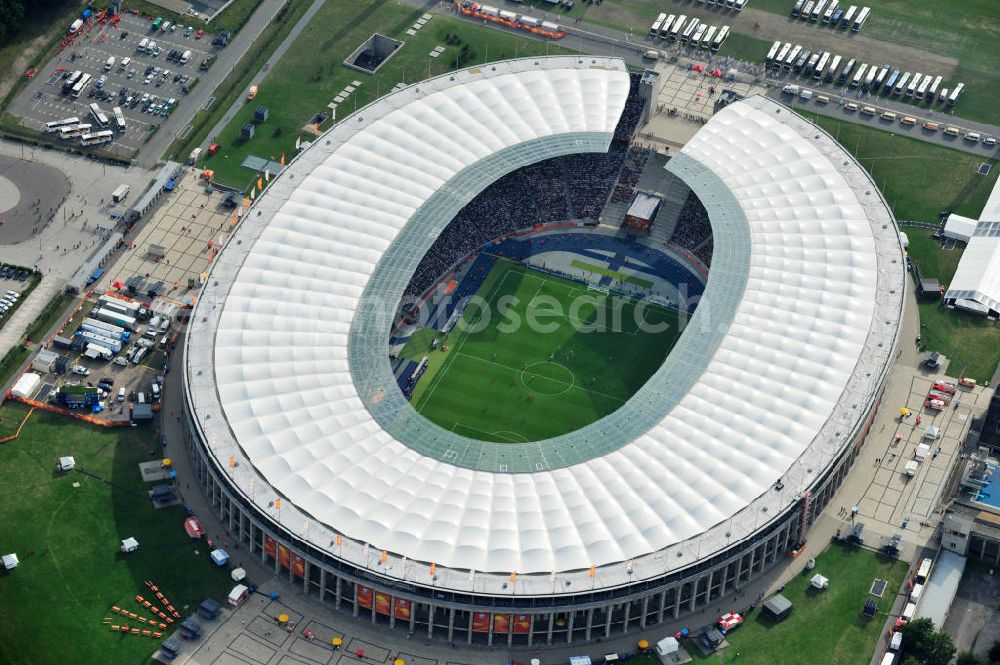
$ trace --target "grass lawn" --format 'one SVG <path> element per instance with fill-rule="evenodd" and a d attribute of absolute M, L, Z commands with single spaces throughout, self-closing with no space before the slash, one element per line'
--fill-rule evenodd
<path fill-rule="evenodd" d="M 940 212 L 947 209 L 974 218 L 978 217 L 1000 173 L 997 160 L 988 160 L 993 166 L 989 175 L 983 176 L 977 173 L 978 166 L 985 160 L 977 156 L 881 130 L 845 122 L 808 112 L 801 112 L 805 117 L 818 124 L 833 136 L 863 164 L 883 193 L 898 219 L 936 223 Z"/>
<path fill-rule="evenodd" d="M 303 129 L 316 113 L 329 113 L 327 106 L 353 80 L 361 81 L 362 85 L 341 104 L 337 111 L 337 120 L 386 94 L 399 82 L 414 82 L 473 64 L 519 56 L 568 53 L 567 49 L 436 14 L 414 37 L 405 32 L 425 11 L 383 0 L 328 0 L 281 60 L 264 79 L 255 101 L 241 109 L 221 134 L 218 141 L 222 148 L 216 155 L 207 157 L 199 164 L 215 170 L 217 180 L 242 188 L 257 180 L 257 174 L 241 167 L 242 160 L 249 153 L 277 160 L 283 153 L 291 160 L 297 136 L 309 141 L 315 137 Z M 345 67 L 341 62 L 374 31 L 405 41 L 404 45 L 373 77 Z M 258 127 L 256 137 L 246 142 L 239 138 L 241 125 L 251 120 L 257 105 L 269 106 L 269 120 Z M 438 44 L 447 49 L 439 58 L 432 58 L 427 54 Z M 457 36 L 459 43 L 445 44 L 447 35 Z M 320 126 L 321 131 L 331 127 L 332 119 Z"/>
<path fill-rule="evenodd" d="M 731 57 L 750 62 L 757 62 L 763 60 L 773 42 L 741 33 L 731 32 L 729 36 L 719 51 L 719 55 Z"/>
<path fill-rule="evenodd" d="M 859 665 L 868 663 L 874 653 L 877 640 L 907 569 L 907 564 L 869 551 L 832 544 L 817 559 L 816 570 L 804 572 L 788 582 L 783 593 L 794 605 L 789 617 L 777 624 L 764 617 L 759 608 L 746 615 L 744 625 L 726 636 L 731 646 L 706 657 L 690 641 L 685 645 L 696 663 L 747 665 Z M 883 598 L 877 599 L 879 610 L 875 619 L 863 619 L 860 613 L 874 578 L 888 580 Z M 809 580 L 817 572 L 829 578 L 829 588 L 822 591 L 812 589 Z M 659 659 L 654 656 L 642 656 L 638 665 L 660 665 Z"/>
<path fill-rule="evenodd" d="M 903 227 L 909 240 L 908 255 L 919 265 L 921 272 L 924 276 L 938 278 L 943 284 L 947 285 L 953 277 L 964 251 L 964 243 L 958 243 L 953 250 L 944 250 L 942 242 L 933 238 L 933 232 L 929 229 L 917 227 Z"/>
<path fill-rule="evenodd" d="M 231 584 L 225 571 L 211 564 L 205 543 L 191 541 L 181 528 L 185 513 L 180 506 L 155 511 L 146 496 L 137 463 L 159 458 L 158 434 L 153 428 L 99 428 L 64 417 L 35 410 L 17 439 L 0 446 L 0 536 L 5 552 L 17 552 L 22 563 L 13 573 L 0 576 L 0 662 L 13 664 L 42 663 L 141 663 L 157 649 L 160 641 L 133 635 L 114 634 L 101 622 L 112 615 L 109 609 L 113 604 L 141 614 L 134 595 L 149 595 L 144 580 L 154 581 L 183 616 L 207 595 L 223 601 Z M 2 431 L 21 421 L 28 410 L 22 404 L 6 403 L 0 409 Z M 55 462 L 60 455 L 74 455 L 80 472 L 54 473 Z M 141 549 L 125 558 L 118 552 L 121 538 L 135 536 Z"/>
<path fill-rule="evenodd" d="M 625 283 L 634 284 L 643 288 L 648 288 L 653 286 L 653 282 L 636 276 L 605 268 L 589 263 L 577 260 L 571 262 L 572 266 L 604 277 L 608 277 L 614 280 L 620 281 Z"/>
<path fill-rule="evenodd" d="M 587 290 L 584 285 L 502 261 L 495 266 L 478 292 L 488 306 L 469 305 L 460 323 L 444 342 L 447 351 L 430 351 L 431 334 L 421 337 L 422 348 L 410 348 L 412 356 L 445 357 L 435 372 L 432 367 L 420 382 L 422 390 L 411 399 L 417 411 L 442 427 L 476 439 L 514 442 L 546 439 L 578 429 L 616 410 L 641 387 L 661 364 L 679 336 L 678 317 L 673 311 L 650 305 L 643 314 L 648 324 L 666 324 L 665 332 L 641 331 L 636 321 L 636 302 Z M 614 308 L 620 307 L 620 323 L 615 324 Z"/>

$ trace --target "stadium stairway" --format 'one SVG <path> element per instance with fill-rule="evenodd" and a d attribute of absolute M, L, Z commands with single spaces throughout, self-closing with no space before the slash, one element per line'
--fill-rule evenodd
<path fill-rule="evenodd" d="M 566 202 L 568 219 L 577 219 L 577 215 L 572 195 L 573 186 L 573 182 L 567 169 L 565 160 L 560 158 L 558 161 L 563 178 L 564 186 L 564 193 Z"/>
<path fill-rule="evenodd" d="M 664 201 L 660 206 L 650 232 L 650 240 L 666 246 L 675 231 L 681 212 L 686 201 L 690 190 L 684 183 L 671 173 L 667 172 L 663 188 Z"/>

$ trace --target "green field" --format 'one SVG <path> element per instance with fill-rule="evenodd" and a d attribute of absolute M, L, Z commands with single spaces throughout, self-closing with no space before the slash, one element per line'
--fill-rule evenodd
<path fill-rule="evenodd" d="M 653 286 L 653 282 L 636 276 L 617 271 L 612 270 L 586 262 L 577 260 L 574 260 L 570 262 L 572 266 L 604 277 L 608 277 L 617 281 L 638 286 L 644 288 L 648 288 Z"/>
<path fill-rule="evenodd" d="M 818 124 L 838 140 L 869 172 L 891 207 L 897 219 L 936 223 L 940 212 L 948 210 L 974 218 L 978 217 L 1000 173 L 999 162 L 882 130 L 846 122 L 809 112 L 799 112 L 805 117 Z M 985 160 L 994 166 L 988 176 L 979 175 L 977 169 Z"/>
<path fill-rule="evenodd" d="M 242 108 L 219 136 L 220 152 L 203 160 L 200 164 L 215 171 L 217 180 L 242 188 L 257 180 L 258 174 L 239 166 L 247 153 L 278 160 L 283 153 L 288 160 L 294 155 L 296 138 L 310 140 L 315 137 L 304 129 L 316 112 L 330 114 L 327 106 L 348 85 L 357 80 L 363 84 L 338 107 L 337 120 L 387 94 L 399 82 L 414 82 L 459 68 L 517 56 L 568 53 L 567 49 L 437 14 L 414 37 L 405 33 L 425 10 L 382 0 L 328 0 L 262 82 L 256 99 Z M 404 41 L 405 45 L 372 76 L 345 67 L 341 62 L 375 31 Z M 269 106 L 269 119 L 257 128 L 256 136 L 248 142 L 239 138 L 241 126 L 251 120 L 257 105 Z M 432 58 L 428 55 L 438 45 L 447 49 L 440 57 Z M 333 119 L 319 126 L 322 132 L 332 126 Z"/>
<path fill-rule="evenodd" d="M 646 307 L 638 319 L 664 328 L 663 332 L 640 331 L 634 301 L 589 290 L 584 285 L 502 261 L 494 267 L 477 293 L 487 307 L 469 306 L 460 323 L 443 342 L 446 351 L 430 351 L 433 331 L 420 331 L 403 350 L 403 356 L 416 360 L 427 355 L 431 363 L 410 401 L 420 413 L 442 427 L 468 437 L 489 441 L 518 442 L 546 439 L 578 429 L 620 408 L 662 363 L 679 336 L 679 316 L 673 311 L 654 306 Z M 615 309 L 620 316 L 620 324 L 615 324 Z M 532 318 L 540 325 L 528 325 Z"/>
<path fill-rule="evenodd" d="M 950 359 L 949 375 L 956 376 L 963 373 L 981 382 L 991 379 L 1000 361 L 1000 330 L 997 323 L 989 321 L 982 316 L 958 310 L 949 310 L 936 301 L 921 301 L 919 305 L 921 325 L 921 347 L 927 350 L 938 350 Z M 911 227 L 905 228 L 910 242 L 908 254 L 916 262 L 924 276 L 938 278 L 945 286 L 951 281 L 963 252 L 964 245 L 960 243 L 952 250 L 943 249 L 941 241 L 933 238 L 931 230 Z"/>
<path fill-rule="evenodd" d="M 18 569 L 0 577 L 0 662 L 7 664 L 90 663 L 144 663 L 161 641 L 133 635 L 113 634 L 102 622 L 113 615 L 109 609 L 113 604 L 141 614 L 135 594 L 151 595 L 143 581 L 154 581 L 183 615 L 207 595 L 223 602 L 231 584 L 225 571 L 211 564 L 205 542 L 191 541 L 181 527 L 186 512 L 179 506 L 153 510 L 136 464 L 159 457 L 158 432 L 149 428 L 99 428 L 65 417 L 34 411 L 16 440 L 0 445 L 0 533 L 4 553 L 16 552 L 21 560 Z M 0 432 L 5 436 L 15 431 L 28 410 L 20 404 L 8 403 L 0 407 Z M 58 457 L 74 455 L 79 471 L 62 474 L 53 471 Z M 141 549 L 125 557 L 119 553 L 120 539 L 130 536 L 137 538 Z"/>
<path fill-rule="evenodd" d="M 696 663 L 747 665 L 864 665 L 872 659 L 877 641 L 907 570 L 907 564 L 863 549 L 830 545 L 816 560 L 816 570 L 805 572 L 788 581 L 783 593 L 793 604 L 793 611 L 783 622 L 776 623 L 764 617 L 759 607 L 746 615 L 744 625 L 726 636 L 730 646 L 709 656 L 703 655 L 689 639 L 683 643 Z M 888 584 L 882 598 L 877 598 L 878 614 L 872 620 L 861 617 L 861 610 L 874 578 L 886 580 Z M 808 581 L 817 572 L 829 578 L 829 587 L 822 591 L 813 589 Z M 634 665 L 661 665 L 658 657 L 643 655 L 634 661 Z M 724 605 L 723 612 L 732 608 Z"/>

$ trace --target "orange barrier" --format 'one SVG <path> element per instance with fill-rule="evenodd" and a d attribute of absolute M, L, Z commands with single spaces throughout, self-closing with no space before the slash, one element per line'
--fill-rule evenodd
<path fill-rule="evenodd" d="M 8 392 L 6 397 L 23 403 L 32 406 L 37 409 L 42 409 L 52 413 L 68 416 L 93 424 L 105 427 L 112 427 L 131 426 L 131 421 L 127 420 L 113 421 L 102 419 L 85 413 L 72 410 L 46 403 L 14 395 Z"/>
<path fill-rule="evenodd" d="M 26 423 L 29 417 L 30 417 L 37 407 L 32 407 L 23 419 L 14 434 L 8 437 L 0 438 L 0 444 L 9 442 L 19 437 L 22 429 Z"/>
<path fill-rule="evenodd" d="M 562 31 L 552 31 L 537 27 L 525 25 L 519 22 L 490 15 L 462 6 L 460 0 L 455 0 L 456 8 L 463 14 L 480 19 L 486 20 L 513 28 L 523 30 L 538 35 L 548 37 L 554 39 L 560 39 L 566 36 L 566 33 Z"/>

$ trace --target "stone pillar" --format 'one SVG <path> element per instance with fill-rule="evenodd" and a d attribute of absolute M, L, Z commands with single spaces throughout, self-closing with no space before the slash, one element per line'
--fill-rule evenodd
<path fill-rule="evenodd" d="M 585 637 L 585 641 L 590 641 L 593 623 L 594 608 L 590 608 L 587 612 L 587 617 Z"/>
<path fill-rule="evenodd" d="M 611 630 L 613 610 L 613 604 L 608 604 L 605 609 L 606 613 L 605 630 L 605 639 L 610 638 L 611 634 Z"/>
<path fill-rule="evenodd" d="M 648 610 L 649 598 L 647 594 L 642 600 L 642 614 L 640 620 L 640 628 L 645 628 L 647 619 L 646 619 Z"/>
<path fill-rule="evenodd" d="M 311 569 L 311 565 L 309 561 L 305 559 L 303 566 L 303 592 L 307 594 L 309 593 L 309 582 Z"/>
<path fill-rule="evenodd" d="M 549 619 L 547 631 L 547 644 L 551 646 L 553 639 L 553 630 L 555 617 L 555 613 L 551 612 L 549 615 Z"/>
<path fill-rule="evenodd" d="M 326 593 L 326 581 L 327 573 L 326 568 L 321 566 L 320 569 L 320 586 L 319 599 L 321 603 L 324 602 Z"/>
<path fill-rule="evenodd" d="M 335 609 L 339 610 L 341 606 L 342 596 L 342 579 L 338 576 L 336 576 L 335 581 Z"/>
<path fill-rule="evenodd" d="M 667 590 L 665 589 L 660 592 L 660 599 L 659 608 L 657 614 L 657 623 L 661 623 L 663 622 L 666 604 L 667 594 Z"/>
<path fill-rule="evenodd" d="M 453 608 L 449 608 L 448 631 L 447 638 L 449 642 L 452 642 L 454 637 L 454 630 L 455 614 L 456 610 Z M 411 611 L 411 618 L 413 614 Z M 412 622 L 411 624 L 411 631 L 412 629 Z"/>
<path fill-rule="evenodd" d="M 575 612 L 570 612 L 569 617 L 567 635 L 567 644 L 572 643 L 574 626 L 575 624 Z"/>

